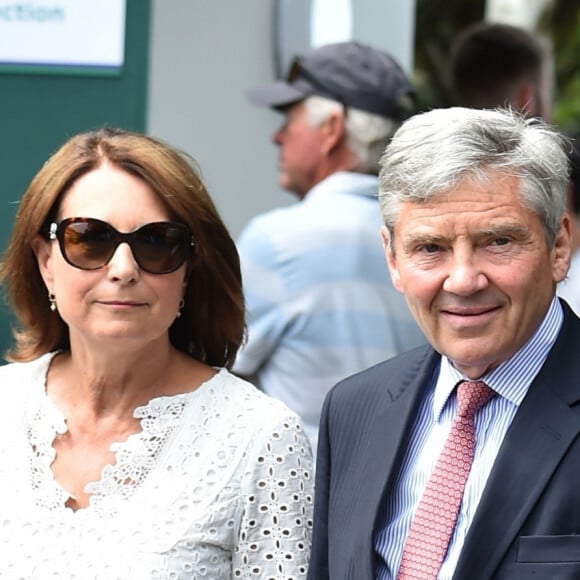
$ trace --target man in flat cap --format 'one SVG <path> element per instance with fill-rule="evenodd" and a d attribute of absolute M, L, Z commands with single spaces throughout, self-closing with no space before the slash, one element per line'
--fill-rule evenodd
<path fill-rule="evenodd" d="M 398 64 L 387 54 L 354 41 L 323 46 L 295 60 L 285 80 L 250 89 L 248 97 L 253 104 L 269 107 L 284 114 L 284 122 L 272 137 L 279 150 L 279 185 L 297 196 L 301 202 L 254 218 L 241 234 L 239 245 L 248 315 L 248 339 L 233 369 L 251 380 L 266 393 L 280 399 L 300 415 L 316 451 L 320 412 L 326 392 L 339 380 L 425 341 L 402 298 L 394 289 L 389 278 L 379 236 L 381 222 L 377 194 L 378 161 L 388 141 L 404 119 L 411 115 L 414 102 L 411 84 Z"/>

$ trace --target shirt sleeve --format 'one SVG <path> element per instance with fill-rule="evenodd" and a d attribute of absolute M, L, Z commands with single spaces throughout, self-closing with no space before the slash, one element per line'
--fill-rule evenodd
<path fill-rule="evenodd" d="M 298 418 L 292 413 L 269 430 L 256 435 L 254 456 L 249 458 L 245 482 L 245 495 L 242 499 L 244 505 L 238 541 L 233 558 L 232 577 L 243 579 L 277 580 L 306 578 L 310 550 L 313 500 L 312 455 L 310 445 Z"/>

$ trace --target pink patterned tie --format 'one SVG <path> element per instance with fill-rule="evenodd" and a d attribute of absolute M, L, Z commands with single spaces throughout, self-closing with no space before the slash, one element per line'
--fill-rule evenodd
<path fill-rule="evenodd" d="M 478 409 L 488 402 L 496 393 L 482 381 L 464 381 L 457 387 L 457 407 L 455 417 L 448 437 L 427 484 L 414 516 L 406 541 L 398 574 L 396 580 L 432 580 L 437 578 L 439 570 L 445 557 L 455 525 L 462 499 L 465 485 L 473 459 L 475 444 L 474 416 Z"/>

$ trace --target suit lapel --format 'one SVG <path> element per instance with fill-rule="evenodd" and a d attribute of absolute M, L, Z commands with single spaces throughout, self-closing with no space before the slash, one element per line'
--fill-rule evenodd
<path fill-rule="evenodd" d="M 384 407 L 381 412 L 376 414 L 370 430 L 371 447 L 369 456 L 374 458 L 376 469 L 373 479 L 376 484 L 374 488 L 375 492 L 369 500 L 371 514 L 376 517 L 385 494 L 398 470 L 394 468 L 401 458 L 400 453 L 405 450 L 404 442 L 413 424 L 417 406 L 433 373 L 433 368 L 440 359 L 438 354 L 429 349 L 430 356 L 421 359 L 415 366 L 410 368 L 407 381 L 403 381 L 401 389 L 396 391 L 389 390 L 390 404 Z M 370 526 L 374 528 L 374 520 Z"/>
<path fill-rule="evenodd" d="M 376 405 L 377 412 L 373 415 L 368 430 L 368 450 L 354 468 L 364 475 L 364 484 L 361 489 L 365 494 L 364 508 L 360 510 L 355 528 L 361 532 L 360 554 L 364 559 L 363 568 L 368 576 L 365 576 L 357 565 L 357 578 L 374 578 L 373 541 L 376 521 L 382 513 L 386 493 L 398 471 L 397 465 L 401 458 L 400 454 L 404 447 L 404 442 L 413 423 L 418 402 L 440 359 L 439 354 L 429 348 L 405 370 L 405 377 L 388 382 L 395 385 L 394 389 L 389 388 L 386 398 L 384 387 L 382 391 L 383 395 Z"/>
<path fill-rule="evenodd" d="M 569 407 L 580 399 L 580 364 L 577 357 L 570 357 L 569 344 L 580 344 L 580 326 L 577 320 L 568 318 L 544 366 L 532 384 L 513 421 L 499 452 L 468 534 L 453 580 L 471 580 L 476 569 L 478 578 L 485 579 L 490 578 L 529 515 L 570 445 L 580 432 L 580 421 L 577 414 Z"/>

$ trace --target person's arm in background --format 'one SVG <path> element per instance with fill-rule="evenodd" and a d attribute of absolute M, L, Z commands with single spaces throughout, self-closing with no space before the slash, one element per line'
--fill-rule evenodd
<path fill-rule="evenodd" d="M 241 263 L 243 287 L 246 306 L 247 340 L 238 353 L 233 369 L 234 373 L 250 381 L 259 387 L 259 371 L 275 349 L 286 326 L 285 303 L 285 290 L 276 249 L 262 217 L 258 217 L 249 223 L 242 233 L 237 243 Z"/>

